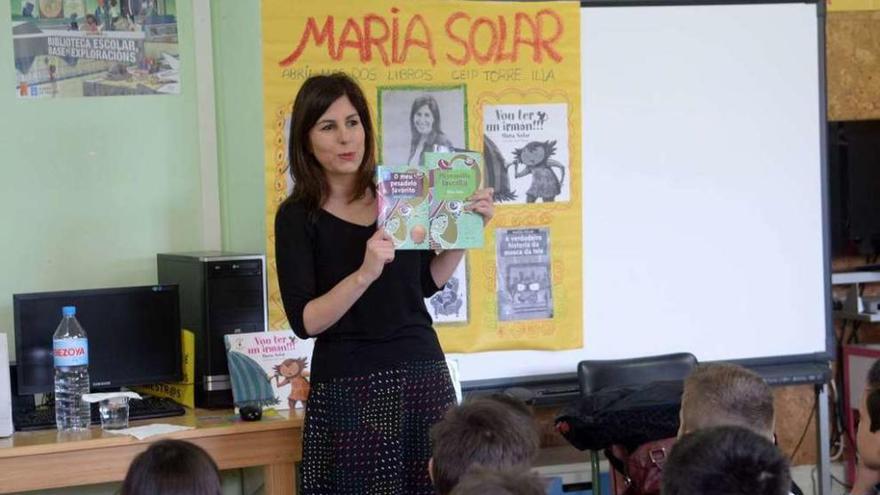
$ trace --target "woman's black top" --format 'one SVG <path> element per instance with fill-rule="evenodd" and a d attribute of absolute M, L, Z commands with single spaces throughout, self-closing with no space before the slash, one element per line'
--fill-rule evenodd
<path fill-rule="evenodd" d="M 317 336 L 311 364 L 311 380 L 316 381 L 364 375 L 409 361 L 442 360 L 444 356 L 432 325 L 432 320 L 424 305 L 424 299 L 439 290 L 430 273 L 430 263 L 436 254 L 432 251 L 401 251 L 396 251 L 394 260 L 385 266 L 381 275 L 337 322 Z M 277 211 L 275 221 L 275 258 L 281 297 L 289 323 L 295 334 L 302 338 L 309 338 L 303 326 L 303 310 L 309 301 L 323 295 L 362 265 L 367 241 L 376 231 L 376 224 L 365 226 L 343 220 L 322 209 L 312 212 L 307 211 L 301 204 L 288 200 Z"/>

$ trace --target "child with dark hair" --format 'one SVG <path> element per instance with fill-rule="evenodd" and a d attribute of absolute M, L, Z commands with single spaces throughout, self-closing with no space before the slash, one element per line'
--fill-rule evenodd
<path fill-rule="evenodd" d="M 714 363 L 699 366 L 686 378 L 681 402 L 679 436 L 705 428 L 721 426 L 737 426 L 746 428 L 775 443 L 775 418 L 773 394 L 769 386 L 760 375 L 739 365 L 728 363 Z M 791 493 L 795 495 L 802 495 L 802 490 L 792 482 Z"/>
<path fill-rule="evenodd" d="M 775 445 L 764 437 L 748 429 L 732 425 L 698 430 L 682 437 L 675 445 L 664 466 L 662 495 L 788 495 L 791 481 L 788 461 Z"/>
<path fill-rule="evenodd" d="M 523 470 L 518 471 L 510 470 L 491 470 L 479 467 L 475 467 L 464 474 L 452 491 L 450 495 L 544 495 L 546 490 L 544 485 L 536 474 Z"/>
<path fill-rule="evenodd" d="M 511 469 L 528 471 L 539 449 L 539 436 L 530 412 L 524 405 L 514 403 L 515 399 L 501 396 L 475 398 L 449 410 L 441 421 L 431 429 L 432 457 L 429 463 L 429 472 L 436 491 L 442 495 L 449 494 L 465 473 L 476 466 L 493 469 Z"/>
<path fill-rule="evenodd" d="M 857 427 L 856 444 L 858 459 L 855 482 L 852 488 L 852 495 L 873 495 L 880 494 L 880 360 L 874 362 L 869 370 L 859 406 L 859 422 Z"/>
<path fill-rule="evenodd" d="M 178 440 L 162 440 L 154 443 L 132 461 L 120 491 L 120 495 L 151 495 L 155 494 L 172 495 L 220 495 L 222 491 L 219 473 L 216 463 L 203 449 L 189 442 Z"/>
<path fill-rule="evenodd" d="M 681 403 L 679 435 L 681 435 L 707 427 L 720 426 L 739 426 L 747 428 L 771 440 L 773 439 L 775 418 L 772 391 L 760 375 L 739 365 L 724 363 L 699 365 L 685 380 Z"/>

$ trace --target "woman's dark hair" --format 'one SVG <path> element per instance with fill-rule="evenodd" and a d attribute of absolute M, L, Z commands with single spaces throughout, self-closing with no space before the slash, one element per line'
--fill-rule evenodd
<path fill-rule="evenodd" d="M 311 151 L 309 133 L 319 119 L 333 103 L 341 97 L 346 96 L 357 111 L 365 135 L 363 159 L 359 167 L 358 176 L 350 202 L 362 198 L 368 190 L 375 192 L 374 176 L 375 168 L 374 132 L 367 102 L 362 90 L 354 80 L 341 72 L 328 75 L 319 75 L 308 78 L 298 92 L 292 110 L 288 148 L 290 172 L 294 185 L 290 200 L 302 203 L 310 212 L 320 208 L 329 192 L 324 170 Z"/>
<path fill-rule="evenodd" d="M 120 495 L 151 495 L 155 494 L 172 495 L 222 495 L 222 488 L 217 465 L 203 449 L 191 443 L 179 440 L 162 440 L 154 443 L 135 458 L 129 468 L 121 489 Z"/>
<path fill-rule="evenodd" d="M 433 117 L 433 122 L 431 131 L 426 139 L 426 143 L 430 143 L 434 141 L 439 133 L 441 133 L 441 121 L 438 102 L 431 95 L 425 95 L 415 99 L 412 105 L 409 120 L 411 131 L 411 139 L 410 156 L 412 156 L 418 145 L 421 136 L 417 130 L 414 123 L 414 117 L 417 111 L 423 106 L 427 106 Z M 433 150 L 424 150 L 428 152 Z"/>

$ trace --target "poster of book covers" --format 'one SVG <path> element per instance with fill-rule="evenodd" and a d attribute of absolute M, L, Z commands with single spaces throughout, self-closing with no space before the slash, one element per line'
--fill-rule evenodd
<path fill-rule="evenodd" d="M 282 410 L 304 407 L 308 399 L 309 391 L 310 360 L 314 343 L 313 339 L 304 340 L 297 338 L 291 330 L 230 334 L 224 336 L 234 403 L 237 408 L 249 405 Z"/>
<path fill-rule="evenodd" d="M 469 318 L 467 260 L 467 255 L 460 262 L 453 274 L 444 286 L 436 293 L 430 297 L 425 299 L 426 306 L 435 324 L 467 323 Z"/>
<path fill-rule="evenodd" d="M 496 229 L 496 236 L 498 317 L 498 321 L 511 321 L 553 318 L 553 308 L 549 232 L 548 228 L 524 228 L 522 229 Z"/>
<path fill-rule="evenodd" d="M 16 79 L 15 90 L 17 96 L 24 99 L 127 95 L 180 94 L 180 64 L 176 0 L 10 0 L 12 21 L 12 38 Z"/>
<path fill-rule="evenodd" d="M 375 154 L 378 164 L 390 167 L 421 166 L 431 152 L 472 150 L 485 156 L 481 187 L 493 187 L 498 201 L 492 222 L 482 230 L 483 246 L 469 249 L 466 262 L 442 291 L 423 302 L 442 330 L 437 334 L 444 352 L 473 352 L 516 349 L 569 349 L 583 346 L 581 227 L 581 128 L 580 5 L 570 1 L 510 2 L 475 2 L 467 0 L 380 0 L 301 2 L 287 0 L 260 0 L 262 70 L 263 98 L 265 225 L 273 225 L 278 206 L 290 195 L 292 182 L 288 151 L 291 113 L 296 95 L 310 77 L 342 72 L 353 79 L 364 91 L 375 134 Z M 497 234 L 511 228 L 511 235 L 533 225 L 543 240 L 553 237 L 553 251 L 537 257 L 510 253 L 508 257 L 497 261 Z M 274 229 L 266 229 L 269 328 L 289 329 L 278 284 Z M 535 287 L 539 282 L 516 283 L 499 291 L 510 300 L 499 309 L 498 266 L 515 271 L 511 279 L 552 278 L 553 288 L 517 293 L 516 286 Z M 440 222 L 434 224 L 447 242 L 457 230 Z M 422 229 L 409 228 L 409 239 L 421 239 Z M 530 263 L 541 265 L 530 271 L 521 265 Z"/>
<path fill-rule="evenodd" d="M 380 160 L 383 164 L 418 166 L 422 165 L 421 159 L 423 152 L 448 151 L 467 148 L 467 119 L 465 109 L 466 96 L 464 85 L 445 87 L 379 87 L 379 110 L 381 147 Z"/>
<path fill-rule="evenodd" d="M 525 203 L 569 201 L 571 177 L 570 166 L 567 105 L 562 103 L 543 104 L 501 105 L 486 105 L 483 110 L 483 122 L 484 132 L 483 147 L 488 185 L 494 188 L 496 202 Z"/>

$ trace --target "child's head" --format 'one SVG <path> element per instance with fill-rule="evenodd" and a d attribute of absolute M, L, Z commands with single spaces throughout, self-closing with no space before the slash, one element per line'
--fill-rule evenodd
<path fill-rule="evenodd" d="M 288 358 L 278 365 L 274 366 L 274 370 L 275 374 L 290 378 L 301 375 L 307 365 L 307 357 L 301 357 L 299 358 Z"/>
<path fill-rule="evenodd" d="M 771 441 L 749 429 L 733 426 L 722 426 L 702 429 L 685 435 L 676 442 L 663 468 L 662 495 L 671 495 L 788 495 L 791 487 L 790 469 L 786 458 Z"/>
<path fill-rule="evenodd" d="M 856 444 L 861 463 L 872 469 L 880 469 L 880 420 L 880 360 L 874 362 L 868 373 L 866 384 L 859 405 L 859 421 L 856 439 Z"/>
<path fill-rule="evenodd" d="M 714 426 L 739 426 L 747 428 L 769 439 L 773 439 L 774 425 L 773 394 L 766 382 L 757 374 L 740 366 L 732 364 L 709 364 L 698 366 L 685 380 L 681 404 L 679 435 Z"/>
<path fill-rule="evenodd" d="M 162 440 L 154 443 L 132 461 L 122 486 L 121 495 L 150 495 L 160 493 L 164 495 L 220 495 L 222 491 L 218 468 L 209 455 L 201 448 L 191 443 L 179 440 Z"/>
<path fill-rule="evenodd" d="M 463 475 L 452 491 L 450 495 L 544 495 L 546 491 L 544 485 L 536 475 L 526 470 L 493 470 L 477 467 L 470 470 Z"/>
<path fill-rule="evenodd" d="M 523 406 L 518 407 L 498 398 L 485 397 L 471 400 L 449 410 L 443 419 L 431 428 L 432 457 L 429 469 L 436 490 L 442 495 L 448 494 L 468 469 L 478 465 L 494 469 L 529 469 L 539 447 L 539 437 L 531 413 Z"/>

